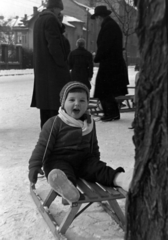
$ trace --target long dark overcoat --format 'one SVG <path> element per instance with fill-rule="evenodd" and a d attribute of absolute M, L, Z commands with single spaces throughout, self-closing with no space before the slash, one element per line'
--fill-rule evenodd
<path fill-rule="evenodd" d="M 67 60 L 67 53 L 65 40 L 62 34 L 62 30 L 60 25 L 54 14 L 48 10 L 44 10 L 39 16 L 35 23 L 34 30 L 34 87 L 32 99 L 31 107 L 36 107 L 40 109 L 49 110 L 58 110 L 60 105 L 59 94 L 62 88 L 66 83 L 70 81 L 70 75 Z"/>
<path fill-rule="evenodd" d="M 96 79 L 96 84 L 94 96 L 96 98 L 103 98 L 110 94 L 114 96 L 124 95 L 128 93 L 127 90 L 127 85 L 129 84 L 128 77 L 127 68 L 124 60 L 122 51 L 123 47 L 122 33 L 120 28 L 118 24 L 109 16 L 103 20 L 101 27 L 98 37 L 97 42 L 97 50 L 96 55 L 94 61 L 95 63 L 99 63 L 99 68 L 98 73 Z"/>
<path fill-rule="evenodd" d="M 91 79 L 93 75 L 93 57 L 91 53 L 84 48 L 82 47 L 78 47 L 78 48 L 74 50 L 70 53 L 68 63 L 69 63 L 69 67 L 71 70 L 71 80 L 74 81 L 78 81 L 83 83 L 86 84 L 89 89 L 91 88 L 91 85 L 89 79 Z"/>

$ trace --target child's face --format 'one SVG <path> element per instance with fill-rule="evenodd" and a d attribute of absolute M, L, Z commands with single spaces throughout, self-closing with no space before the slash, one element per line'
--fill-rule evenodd
<path fill-rule="evenodd" d="M 69 92 L 65 101 L 64 108 L 67 114 L 73 118 L 75 119 L 79 119 L 86 111 L 88 107 L 88 103 L 87 96 L 86 92 L 82 91 L 84 92 Z"/>

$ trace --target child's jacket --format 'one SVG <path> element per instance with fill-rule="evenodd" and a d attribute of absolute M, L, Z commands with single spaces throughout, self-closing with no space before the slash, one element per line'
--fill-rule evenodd
<path fill-rule="evenodd" d="M 59 116 L 56 116 L 56 119 L 52 131 L 47 149 L 45 156 L 44 165 L 44 171 L 49 165 L 51 166 L 54 161 L 61 160 L 72 161 L 73 165 L 75 164 L 80 165 L 84 161 L 88 161 L 88 159 L 94 160 L 96 162 L 100 160 L 100 155 L 97 138 L 96 134 L 95 123 L 93 125 L 93 129 L 89 134 L 82 136 L 82 128 L 72 127 L 63 122 Z M 39 137 L 39 139 L 29 161 L 29 169 L 35 167 L 42 167 L 42 161 L 51 130 L 55 117 L 52 117 L 45 123 Z"/>

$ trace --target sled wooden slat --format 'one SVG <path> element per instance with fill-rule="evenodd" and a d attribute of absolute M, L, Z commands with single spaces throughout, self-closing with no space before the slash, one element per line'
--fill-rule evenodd
<path fill-rule="evenodd" d="M 107 187 L 103 185 L 100 185 L 102 188 L 106 190 L 106 191 L 114 196 L 117 195 L 117 196 L 122 195 L 124 195 L 126 197 L 127 192 L 121 188 L 117 188 L 117 190 L 113 188 Z"/>
<path fill-rule="evenodd" d="M 87 197 L 87 201 L 94 199 L 92 200 L 94 200 L 98 198 L 98 195 L 89 188 L 85 183 L 84 181 L 83 183 L 83 181 L 79 179 L 77 184 L 78 188 L 80 188 L 84 194 L 85 197 Z"/>
<path fill-rule="evenodd" d="M 103 188 L 101 188 L 95 183 L 86 182 L 85 180 L 79 179 L 77 183 L 77 187 L 82 190 L 83 194 L 80 195 L 82 196 L 79 200 L 80 203 L 95 202 L 100 202 L 104 200 L 102 199 L 108 200 L 112 200 L 119 199 L 123 198 L 123 194 L 116 190 L 115 190 L 112 188 L 111 192 L 106 190 L 108 189 L 107 187 L 104 191 Z"/>
<path fill-rule="evenodd" d="M 98 185 L 94 183 L 88 182 L 88 186 L 89 184 L 90 188 L 94 189 L 92 190 L 97 193 L 101 198 L 105 198 L 109 197 L 109 193 L 104 190 Z"/>
<path fill-rule="evenodd" d="M 77 182 L 77 188 L 79 189 L 81 197 L 78 201 L 69 205 L 69 209 L 66 214 L 59 227 L 56 220 L 50 213 L 49 208 L 52 203 L 58 194 L 51 190 L 48 195 L 43 202 L 37 194 L 36 195 L 35 186 L 30 188 L 30 192 L 33 199 L 43 217 L 50 229 L 54 236 L 58 240 L 67 239 L 64 235 L 71 224 L 73 220 L 85 211 L 89 206 L 95 202 L 99 202 L 105 211 L 119 224 L 122 229 L 125 229 L 125 217 L 117 201 L 119 199 L 125 198 L 126 193 L 122 188 L 120 192 L 116 189 L 103 186 L 95 183 L 91 183 L 86 181 L 80 178 Z M 82 208 L 83 203 L 85 203 L 84 207 Z"/>

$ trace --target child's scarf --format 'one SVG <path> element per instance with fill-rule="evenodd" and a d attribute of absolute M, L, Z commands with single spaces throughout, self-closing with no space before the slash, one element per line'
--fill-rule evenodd
<path fill-rule="evenodd" d="M 92 131 L 93 127 L 93 120 L 91 117 L 91 123 L 89 123 L 88 124 L 87 119 L 83 121 L 79 120 L 77 120 L 71 117 L 60 107 L 59 109 L 59 113 L 58 116 L 60 117 L 62 121 L 68 125 L 73 127 L 77 127 L 82 129 L 82 134 L 83 136 L 86 135 Z"/>

